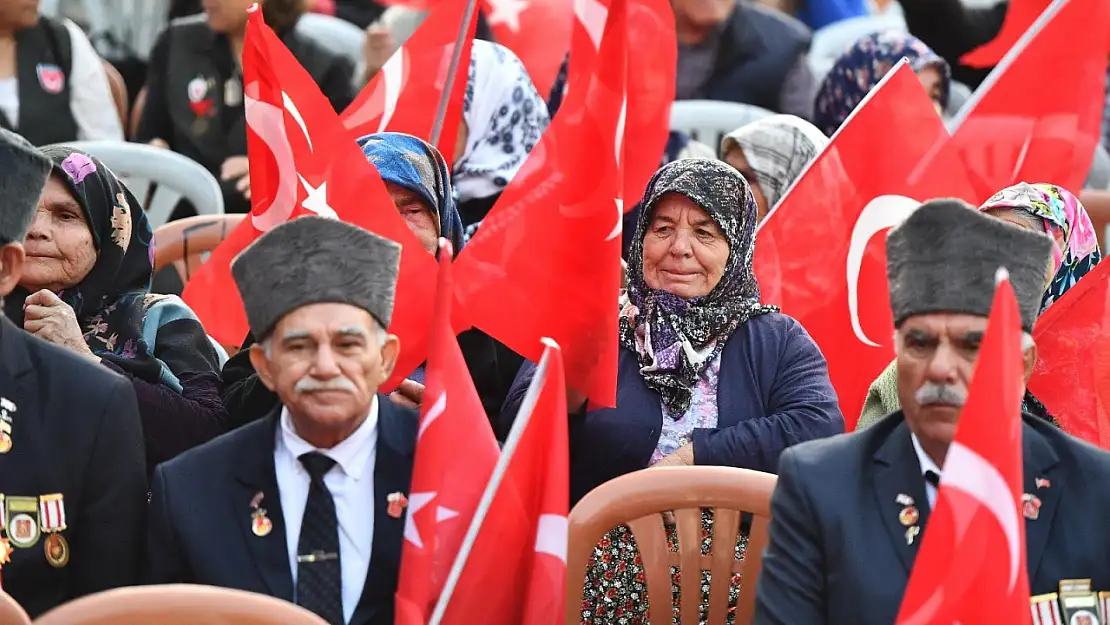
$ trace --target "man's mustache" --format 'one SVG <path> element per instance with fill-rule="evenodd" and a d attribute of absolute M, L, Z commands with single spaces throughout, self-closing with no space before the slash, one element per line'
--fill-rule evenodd
<path fill-rule="evenodd" d="M 305 376 L 298 381 L 293 389 L 297 393 L 334 390 L 352 393 L 357 391 L 355 385 L 348 378 L 341 376 L 324 380 L 319 380 L 310 376 Z"/>
<path fill-rule="evenodd" d="M 934 405 L 948 405 L 962 407 L 966 401 L 966 392 L 955 385 L 927 382 L 915 392 L 915 399 L 919 405 L 923 406 Z"/>

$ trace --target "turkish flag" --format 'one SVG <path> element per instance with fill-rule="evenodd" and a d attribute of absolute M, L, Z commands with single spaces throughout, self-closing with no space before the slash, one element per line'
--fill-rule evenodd
<path fill-rule="evenodd" d="M 425 625 L 442 588 L 499 456 L 498 445 L 470 376 L 451 325 L 453 286 L 451 274 L 453 254 L 449 243 L 441 239 L 439 259 L 439 282 L 426 366 L 426 382 L 415 454 L 396 599 L 395 625 Z"/>
<path fill-rule="evenodd" d="M 781 306 L 783 312 L 800 321 L 820 347 L 828 362 L 830 378 L 837 393 L 848 430 L 854 429 L 870 385 L 894 357 L 891 335 L 893 325 L 886 274 L 885 237 L 874 236 L 900 223 L 922 202 L 937 196 L 974 200 L 957 158 L 946 149 L 949 134 L 916 76 L 904 60 L 895 66 L 859 105 L 823 151 L 765 219 L 757 231 L 754 265 L 764 302 Z"/>
<path fill-rule="evenodd" d="M 567 102 L 455 262 L 461 279 L 459 294 L 469 322 L 533 362 L 540 356 L 540 338 L 549 335 L 566 348 L 568 385 L 601 404 L 615 405 L 617 345 L 617 301 L 620 287 L 621 183 L 621 122 L 625 108 L 625 60 L 627 52 L 625 0 L 616 0 L 605 30 L 601 58 L 587 81 L 571 85 Z"/>
<path fill-rule="evenodd" d="M 1081 189 L 1100 139 L 1107 70 L 1107 43 L 1110 32 L 1110 3 L 1105 0 L 1062 0 L 1052 5 L 978 89 L 956 119 L 952 140 L 964 161 L 980 201 L 984 201 L 999 190 L 1021 181 L 1049 182 L 1070 189 Z M 1041 80 L 1050 80 L 1053 92 L 1067 97 L 1037 97 L 1035 85 Z"/>
<path fill-rule="evenodd" d="M 482 8 L 496 41 L 513 51 L 521 61 L 540 94 L 549 94 L 566 54 L 571 37 L 573 0 L 483 0 Z"/>
<path fill-rule="evenodd" d="M 482 501 L 489 507 L 476 513 L 464 547 L 452 570 L 457 580 L 440 599 L 439 609 L 445 608 L 441 625 L 557 625 L 563 623 L 569 498 L 569 461 L 566 395 L 563 364 L 558 345 L 545 338 L 546 347 Z"/>
<path fill-rule="evenodd" d="M 1002 623 L 1018 625 L 1031 623 L 1023 512 L 1022 421 L 1020 408 L 1023 391 L 1022 332 L 1017 302 L 1008 279 L 1003 279 L 996 289 L 988 329 L 983 340 L 966 404 L 962 410 L 956 434 L 944 462 L 936 503 L 930 515 L 900 609 L 897 625 L 949 625 L 953 623 Z"/>
<path fill-rule="evenodd" d="M 245 108 L 252 197 L 252 212 L 211 255 L 185 286 L 183 297 L 198 316 L 210 335 L 223 345 L 238 344 L 249 331 L 240 296 L 230 273 L 230 263 L 240 251 L 269 229 L 294 218 L 312 213 L 341 219 L 403 244 L 403 249 L 391 332 L 398 335 L 404 345 L 395 376 L 382 390 L 389 390 L 422 362 L 427 332 L 430 325 L 434 288 L 427 278 L 433 271 L 435 259 L 422 248 L 397 211 L 380 177 L 355 144 L 315 82 L 265 23 L 255 4 L 249 14 L 243 55 Z"/>
<path fill-rule="evenodd" d="M 466 12 L 467 0 L 441 0 L 430 8 L 427 17 L 408 40 L 400 46 L 342 114 L 343 123 L 355 138 L 383 131 L 400 132 L 419 137 L 430 142 L 441 98 L 446 85 L 456 41 Z M 468 24 L 440 136 L 436 146 L 451 166 L 454 157 L 456 141 L 468 79 L 472 43 L 477 21 L 475 12 Z"/>
<path fill-rule="evenodd" d="M 1003 24 L 1000 31 L 993 40 L 966 53 L 959 60 L 962 65 L 979 68 L 993 68 L 1014 46 L 1036 21 L 1050 4 L 1052 0 L 1009 0 Z"/>
<path fill-rule="evenodd" d="M 1047 407 L 1064 431 L 1105 449 L 1110 449 L 1110 262 L 1102 262 L 1080 280 L 1041 315 L 1033 331 L 1038 351 L 1038 361 L 1028 385 L 1031 392 Z"/>

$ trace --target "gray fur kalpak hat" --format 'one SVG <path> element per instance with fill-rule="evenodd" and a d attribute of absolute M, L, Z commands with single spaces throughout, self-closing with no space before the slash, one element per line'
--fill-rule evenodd
<path fill-rule="evenodd" d="M 21 136 L 0 128 L 0 197 L 3 204 L 0 210 L 0 245 L 23 241 L 36 210 L 52 167 L 52 161 Z"/>
<path fill-rule="evenodd" d="M 1054 243 L 1048 235 L 1027 230 L 981 213 L 959 199 L 936 199 L 923 204 L 899 226 L 889 232 L 886 243 L 890 300 L 896 327 L 912 315 L 947 312 L 989 316 L 995 289 L 995 273 L 1001 267 L 1006 268 L 1019 305 L 1024 331 L 1031 332 L 1039 311 Z"/>
<path fill-rule="evenodd" d="M 339 220 L 315 216 L 304 216 L 276 226 L 250 245 L 233 260 L 231 271 L 242 298 L 251 330 L 260 341 L 267 337 L 281 318 L 299 307 L 316 303 L 344 303 L 364 309 L 385 329 L 389 326 L 392 314 L 401 252 L 400 244 Z"/>

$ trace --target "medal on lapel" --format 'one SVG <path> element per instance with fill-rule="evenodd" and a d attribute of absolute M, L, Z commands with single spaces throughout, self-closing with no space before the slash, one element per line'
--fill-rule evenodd
<path fill-rule="evenodd" d="M 1033 495 L 1027 493 L 1022 496 L 1023 505 L 1022 507 L 1025 518 L 1029 520 L 1037 520 L 1039 516 L 1039 510 L 1041 506 L 1041 502 L 1039 498 Z"/>
<path fill-rule="evenodd" d="M 387 514 L 392 518 L 397 519 L 401 517 L 408 501 L 405 495 L 400 492 L 395 492 L 387 495 Z"/>
<path fill-rule="evenodd" d="M 263 491 L 259 491 L 254 496 L 250 504 L 251 510 L 251 527 L 252 531 L 256 536 L 263 537 L 269 534 L 272 530 L 273 525 L 267 514 L 266 509 L 261 507 L 261 503 L 264 497 Z"/>
<path fill-rule="evenodd" d="M 28 548 L 34 546 L 38 541 L 41 534 L 37 517 L 39 505 L 38 497 L 19 497 L 7 496 L 5 500 L 6 504 L 6 522 L 5 527 L 8 538 L 15 548 Z"/>
<path fill-rule="evenodd" d="M 15 412 L 16 408 L 15 404 L 6 398 L 0 397 L 0 454 L 6 454 L 12 449 L 12 428 L 13 420 L 11 414 Z"/>
<path fill-rule="evenodd" d="M 907 545 L 912 545 L 922 529 L 917 525 L 920 518 L 920 514 L 912 497 L 903 493 L 899 493 L 895 499 L 896 503 L 902 506 L 898 516 L 899 522 L 903 527 L 906 527 L 905 534 Z"/>
<path fill-rule="evenodd" d="M 39 496 L 39 523 L 41 531 L 47 536 L 44 542 L 44 551 L 47 562 L 54 568 L 63 568 L 68 564 L 70 557 L 70 550 L 67 541 L 61 532 L 67 528 L 63 494 L 58 493 Z"/>

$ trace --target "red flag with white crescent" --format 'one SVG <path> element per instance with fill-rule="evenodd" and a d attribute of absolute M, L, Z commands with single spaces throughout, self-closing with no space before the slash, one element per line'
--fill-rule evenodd
<path fill-rule="evenodd" d="M 1024 373 L 1020 313 L 1008 276 L 1002 278 L 995 292 L 989 323 L 981 346 L 966 404 L 962 408 L 956 433 L 944 459 L 938 491 L 905 592 L 896 625 L 949 625 L 955 623 L 1001 623 L 1024 625 L 1031 624 L 1030 589 L 1027 573 L 1023 490 L 1021 405 Z"/>
<path fill-rule="evenodd" d="M 521 61 L 539 92 L 546 97 L 550 92 L 566 55 L 571 36 L 573 8 L 572 0 L 482 0 L 482 10 L 497 42 L 513 51 Z"/>
<path fill-rule="evenodd" d="M 807 329 L 827 359 L 830 377 L 839 399 L 847 429 L 852 430 L 862 410 L 869 386 L 895 356 L 890 339 L 893 323 L 886 275 L 885 232 L 903 221 L 922 202 L 935 197 L 956 197 L 974 202 L 974 193 L 962 174 L 960 161 L 946 149 L 948 134 L 929 97 L 905 59 L 895 66 L 858 106 L 819 155 L 757 229 L 754 265 L 764 302 L 778 305 Z"/>
<path fill-rule="evenodd" d="M 359 149 L 312 78 L 264 22 L 255 4 L 249 16 L 243 55 L 245 108 L 253 210 L 189 280 L 182 295 L 215 340 L 226 345 L 239 344 L 248 331 L 243 305 L 230 274 L 230 262 L 246 246 L 274 226 L 302 215 L 313 214 L 341 219 L 403 244 L 403 249 L 391 332 L 400 336 L 405 346 L 393 380 L 382 390 L 389 390 L 421 363 L 431 315 L 434 288 L 426 279 L 433 271 L 435 259 L 423 249 L 397 211 L 380 177 Z"/>

